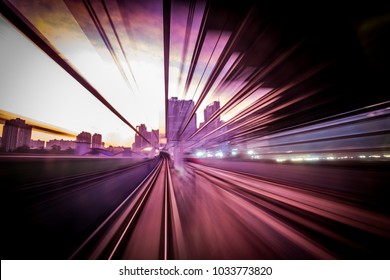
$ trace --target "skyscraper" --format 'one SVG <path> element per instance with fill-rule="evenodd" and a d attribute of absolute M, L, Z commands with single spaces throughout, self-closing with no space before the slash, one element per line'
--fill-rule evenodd
<path fill-rule="evenodd" d="M 220 102 L 218 101 L 214 101 L 214 102 L 208 105 L 204 110 L 204 122 L 206 125 L 206 122 L 210 120 L 212 115 L 218 110 L 220 109 Z M 217 128 L 220 124 L 220 118 L 218 115 L 218 117 L 213 120 L 213 121 L 209 123 L 205 129 L 206 129 L 206 133 L 207 133 Z"/>
<path fill-rule="evenodd" d="M 25 146 L 29 147 L 31 138 L 32 131 L 32 127 L 24 122 L 26 121 L 19 118 L 10 120 L 6 120 L 3 128 L 2 139 L 2 146 L 5 151 L 12 151 L 19 147 Z"/>
<path fill-rule="evenodd" d="M 184 126 L 186 121 L 189 117 L 191 113 L 194 108 L 194 101 L 190 100 L 180 100 L 176 97 L 172 97 L 172 98 L 168 100 L 168 117 L 167 140 L 168 142 L 177 141 L 180 139 L 185 139 L 192 135 L 196 130 L 196 114 L 192 117 L 188 125 L 180 136 L 180 129 Z"/>
<path fill-rule="evenodd" d="M 91 143 L 91 137 L 92 139 L 91 133 L 83 131 L 82 133 L 81 131 L 81 133 L 77 135 L 76 140 L 76 141 L 86 143 Z"/>
<path fill-rule="evenodd" d="M 101 148 L 102 146 L 102 135 L 100 134 L 95 133 L 94 135 L 93 133 L 92 140 L 92 148 Z"/>
<path fill-rule="evenodd" d="M 92 138 L 91 133 L 83 131 L 81 133 L 77 135 L 76 140 L 75 154 L 78 155 L 84 155 L 90 151 L 91 146 L 91 142 Z"/>
<path fill-rule="evenodd" d="M 153 147 L 159 147 L 159 141 L 160 143 L 159 136 L 159 129 L 155 130 L 152 129 L 151 134 L 151 143 Z"/>
<path fill-rule="evenodd" d="M 147 131 L 147 128 L 145 124 L 142 124 L 136 127 L 136 128 L 140 133 L 143 137 L 137 134 L 135 136 L 135 141 L 132 146 L 133 150 L 142 150 L 143 148 L 150 147 L 158 147 L 159 145 L 159 130 L 157 129 L 158 130 Z"/>
<path fill-rule="evenodd" d="M 133 149 L 137 150 L 138 149 L 142 149 L 146 147 L 148 143 L 147 143 L 145 139 L 140 136 L 141 135 L 136 134 L 135 137 L 135 141 L 133 147 Z M 147 128 L 145 124 L 141 124 L 141 125 L 136 126 L 137 131 L 144 137 L 149 140 L 147 137 Z"/>
<path fill-rule="evenodd" d="M 204 109 L 204 120 L 205 122 L 209 120 L 214 113 L 219 109 L 220 109 L 220 103 L 219 101 L 215 101 L 210 104 Z M 219 120 L 219 115 L 218 118 L 215 120 Z"/>

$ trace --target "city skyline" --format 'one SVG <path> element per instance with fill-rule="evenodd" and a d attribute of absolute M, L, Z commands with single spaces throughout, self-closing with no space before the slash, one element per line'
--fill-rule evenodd
<path fill-rule="evenodd" d="M 16 119 L 5 120 L 4 124 L 1 131 L 1 147 L 4 151 L 9 152 L 15 151 L 19 148 L 28 146 L 31 149 L 37 149 L 41 148 L 48 149 L 54 149 L 56 145 L 60 150 L 75 149 L 78 142 L 90 144 L 90 148 L 104 148 L 105 144 L 102 140 L 102 135 L 98 133 L 91 134 L 91 133 L 84 131 L 80 132 L 76 137 L 67 137 L 71 139 L 62 139 L 52 138 L 48 140 L 36 139 L 32 137 L 33 126 L 21 118 L 14 118 Z M 109 145 L 110 148 L 113 145 Z"/>
<path fill-rule="evenodd" d="M 70 139 L 64 139 L 50 138 L 49 140 L 35 139 L 32 136 L 33 127 L 24 120 L 20 118 L 14 118 L 16 119 L 5 120 L 4 124 L 0 133 L 1 137 L 0 138 L 1 148 L 4 148 L 6 152 L 15 150 L 20 147 L 27 146 L 32 149 L 37 149 L 41 147 L 45 149 L 49 149 L 53 146 L 59 146 L 60 150 L 63 150 L 67 148 L 75 149 L 75 143 L 86 143 L 90 144 L 90 148 L 101 148 L 116 147 L 113 145 L 109 145 L 105 146 L 102 135 L 98 133 L 91 133 L 87 131 L 82 131 L 74 137 L 67 137 Z M 160 143 L 160 134 L 158 129 L 156 130 L 153 129 L 149 132 L 144 124 L 140 124 L 137 128 L 142 127 L 139 130 L 146 139 L 146 140 L 136 134 L 135 141 L 129 146 L 115 146 L 118 147 L 130 147 L 136 145 L 136 149 L 139 149 L 151 146 L 158 147 Z M 16 127 L 16 132 L 10 130 L 10 127 Z M 10 146 L 8 138 L 12 138 L 12 145 Z M 3 143 L 8 145 L 3 147 Z M 138 141 L 140 143 L 137 148 Z"/>
<path fill-rule="evenodd" d="M 169 110 L 171 111 L 168 117 L 168 121 L 170 124 L 170 131 L 168 141 L 174 140 L 174 134 L 178 136 L 179 130 L 194 107 L 194 102 L 191 100 L 181 100 L 176 97 L 172 97 L 169 101 Z M 56 145 L 58 141 L 70 142 L 75 141 L 88 142 L 96 146 L 95 141 L 105 144 L 106 142 L 102 142 L 102 134 L 95 132 L 83 131 L 77 135 L 59 138 L 58 140 L 54 133 L 48 134 L 44 132 L 40 132 L 32 126 L 31 133 L 31 141 L 43 141 L 45 149 L 48 149 L 47 146 Z M 135 135 L 134 140 L 130 145 L 114 145 L 107 143 L 107 146 L 128 147 L 135 147 L 138 149 L 150 146 L 156 147 L 159 145 L 160 141 L 161 134 L 158 129 L 151 129 L 151 131 L 147 131 L 147 126 L 143 123 L 136 126 L 137 130 L 147 139 L 145 141 L 140 135 Z M 220 109 L 220 101 L 214 101 L 206 106 L 202 113 L 204 122 L 197 122 L 197 115 L 196 112 L 191 120 L 190 125 L 186 129 L 183 137 L 189 137 L 205 124 L 203 123 L 209 120 L 213 113 Z M 221 123 L 219 115 L 214 121 L 209 124 L 207 128 L 203 133 L 216 129 Z M 0 134 L 2 134 L 4 125 L 0 123 Z M 43 134 L 49 135 L 45 137 L 38 137 Z M 29 122 L 16 116 L 16 119 L 20 119 L 27 122 Z M 94 137 L 99 137 L 99 141 L 95 138 L 94 142 Z M 51 128 L 47 127 L 45 128 L 49 130 Z M 88 137 L 88 141 L 84 140 Z M 8 120 L 3 121 L 8 123 Z"/>

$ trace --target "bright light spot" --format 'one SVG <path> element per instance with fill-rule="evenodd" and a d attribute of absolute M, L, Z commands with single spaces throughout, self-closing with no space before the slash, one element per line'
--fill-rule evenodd
<path fill-rule="evenodd" d="M 276 161 L 279 162 L 283 162 L 287 160 L 283 158 L 282 158 L 277 158 Z"/>
<path fill-rule="evenodd" d="M 303 159 L 306 161 L 318 161 L 319 159 L 319 157 L 307 157 Z"/>
<path fill-rule="evenodd" d="M 199 152 L 196 152 L 196 157 L 201 157 L 205 154 L 201 151 L 197 151 Z"/>
<path fill-rule="evenodd" d="M 232 151 L 231 153 L 233 156 L 237 155 L 237 152 L 236 151 Z"/>
<path fill-rule="evenodd" d="M 250 150 L 246 153 L 249 155 L 253 155 L 254 153 L 254 151 L 252 150 Z"/>
<path fill-rule="evenodd" d="M 223 152 L 222 151 L 218 151 L 215 155 L 216 157 L 221 158 L 223 157 Z"/>
<path fill-rule="evenodd" d="M 387 158 L 390 158 L 390 154 L 384 154 L 383 156 Z"/>
<path fill-rule="evenodd" d="M 207 153 L 207 157 L 213 157 L 213 154 L 211 153 Z"/>
<path fill-rule="evenodd" d="M 359 158 L 366 158 L 366 156 L 364 155 L 359 155 Z"/>
<path fill-rule="evenodd" d="M 291 158 L 292 161 L 303 161 L 303 158 L 302 157 L 299 157 L 295 158 Z"/>
<path fill-rule="evenodd" d="M 325 158 L 328 160 L 334 160 L 336 158 L 332 156 L 330 156 Z"/>
<path fill-rule="evenodd" d="M 368 157 L 373 158 L 379 158 L 382 156 L 378 155 L 371 155 Z"/>
<path fill-rule="evenodd" d="M 346 156 L 342 156 L 344 157 L 338 157 L 338 159 L 348 159 L 348 157 Z"/>

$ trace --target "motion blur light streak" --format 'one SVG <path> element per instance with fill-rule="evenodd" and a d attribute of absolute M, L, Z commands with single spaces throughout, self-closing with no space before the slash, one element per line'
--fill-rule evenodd
<path fill-rule="evenodd" d="M 390 24 L 388 7 L 375 1 L 346 8 L 328 2 L 303 5 L 276 1 L 142 0 L 1 0 L 0 35 L 1 44 L 0 101 L 2 138 L 0 160 L 2 217 L 4 232 L 1 241 L 1 259 L 390 259 L 390 105 L 388 79 Z M 35 136 L 43 131 L 46 137 L 65 136 L 68 145 L 64 152 L 60 139 L 45 145 Z"/>
<path fill-rule="evenodd" d="M 27 120 L 30 125 L 32 125 L 33 129 L 39 131 L 47 132 L 53 134 L 71 137 L 75 137 L 76 135 L 77 134 L 68 131 L 64 131 L 64 130 L 54 126 L 53 125 L 43 124 L 39 122 L 32 120 Z M 2 110 L 0 110 L 0 121 L 3 121 L 22 117 Z M 25 119 L 27 118 L 23 117 L 21 118 Z"/>

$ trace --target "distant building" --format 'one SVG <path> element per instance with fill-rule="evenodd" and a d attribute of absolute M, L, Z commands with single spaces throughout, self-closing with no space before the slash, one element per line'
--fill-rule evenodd
<path fill-rule="evenodd" d="M 219 101 L 215 101 L 210 104 L 204 109 L 204 120 L 205 122 L 208 121 L 215 112 L 220 109 L 220 103 Z M 219 116 L 215 119 L 218 120 L 219 120 Z"/>
<path fill-rule="evenodd" d="M 143 137 L 137 134 L 135 136 L 135 140 L 132 146 L 132 150 L 139 151 L 145 148 L 150 147 L 158 147 L 159 145 L 159 132 L 158 128 L 157 130 L 148 131 L 146 125 L 142 124 L 136 127 L 136 128 Z"/>
<path fill-rule="evenodd" d="M 203 112 L 204 114 L 204 122 L 199 123 L 199 128 L 203 128 L 198 133 L 195 139 L 203 138 L 204 136 L 210 132 L 211 132 L 219 127 L 222 123 L 220 119 L 220 116 L 217 117 L 212 121 L 206 125 L 206 123 L 210 120 L 214 113 L 220 109 L 220 102 L 218 101 L 214 101 L 205 108 Z"/>
<path fill-rule="evenodd" d="M 191 113 L 195 106 L 194 101 L 190 100 L 180 100 L 176 97 L 172 97 L 172 98 L 168 100 L 168 112 L 167 116 L 168 120 L 167 126 L 167 142 L 179 141 L 179 140 L 188 138 L 190 136 L 196 131 L 196 114 L 194 114 L 187 126 L 181 135 L 180 134 L 182 127 L 184 127 L 186 121 L 189 117 Z"/>
<path fill-rule="evenodd" d="M 125 150 L 124 147 L 115 146 L 111 146 L 111 145 L 106 149 L 110 152 L 115 155 L 122 153 Z"/>
<path fill-rule="evenodd" d="M 211 119 L 212 115 L 220 109 L 220 106 L 219 101 L 214 101 L 214 102 L 208 105 L 207 106 L 204 110 L 203 113 L 204 117 L 204 121 L 205 123 Z M 208 126 L 209 127 L 213 129 L 217 128 L 220 124 L 220 118 L 219 116 L 215 118 Z"/>
<path fill-rule="evenodd" d="M 148 142 L 143 138 L 144 136 L 149 142 L 149 140 L 147 137 L 147 129 L 145 124 L 142 124 L 138 126 L 137 125 L 136 129 L 143 137 L 139 136 L 141 135 L 136 134 L 135 136 L 135 140 L 134 144 L 133 149 L 138 150 L 142 149 L 148 146 Z"/>
<path fill-rule="evenodd" d="M 60 139 L 61 140 L 53 139 L 46 142 L 46 149 L 49 150 L 54 150 L 52 149 L 59 150 L 63 150 L 74 149 L 76 148 L 76 144 L 75 141 L 70 140 L 66 140 Z"/>
<path fill-rule="evenodd" d="M 81 132 L 81 133 L 77 135 L 76 140 L 78 142 L 88 143 L 91 144 L 92 140 L 92 138 L 91 133 L 87 132 L 83 132 L 85 131 Z"/>
<path fill-rule="evenodd" d="M 45 145 L 45 141 L 41 140 L 37 139 L 39 140 L 30 140 L 30 149 L 44 149 Z"/>
<path fill-rule="evenodd" d="M 92 148 L 102 148 L 102 135 L 100 134 L 95 133 L 94 135 L 93 133 L 92 140 Z"/>
<path fill-rule="evenodd" d="M 24 122 L 26 121 L 19 118 L 15 118 L 17 119 L 6 120 L 3 128 L 2 139 L 2 147 L 6 152 L 13 151 L 18 148 L 25 146 L 29 147 L 31 138 L 32 131 L 32 127 Z"/>
<path fill-rule="evenodd" d="M 104 144 L 102 141 L 102 135 L 97 133 L 92 134 L 88 132 L 82 131 L 81 133 L 77 135 L 75 143 L 75 154 L 78 155 L 85 155 L 90 154 L 91 150 L 91 148 L 104 148 Z"/>
<path fill-rule="evenodd" d="M 176 97 L 172 97 L 172 98 L 168 100 L 167 117 L 167 126 L 166 131 L 167 141 L 167 145 L 171 147 L 170 152 L 171 153 L 175 168 L 182 168 L 183 164 L 183 155 L 185 152 L 185 145 L 183 145 L 189 137 L 195 133 L 197 129 L 196 114 L 195 112 L 190 119 L 191 114 L 195 107 L 194 101 L 190 100 L 180 100 Z M 189 120 L 188 124 L 185 123 Z"/>

